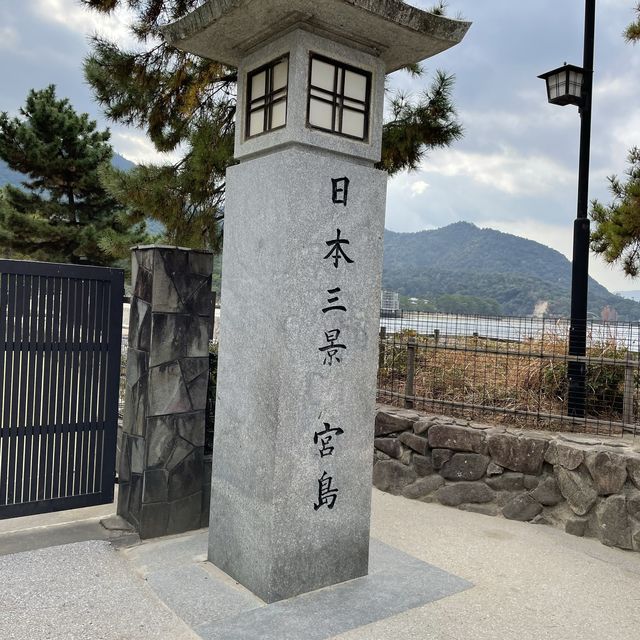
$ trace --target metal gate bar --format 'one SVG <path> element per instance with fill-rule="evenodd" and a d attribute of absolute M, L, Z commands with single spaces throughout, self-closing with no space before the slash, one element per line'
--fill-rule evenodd
<path fill-rule="evenodd" d="M 118 394 L 121 342 L 123 272 L 119 269 L 0 260 L 0 519 L 112 502 L 114 492 Z"/>

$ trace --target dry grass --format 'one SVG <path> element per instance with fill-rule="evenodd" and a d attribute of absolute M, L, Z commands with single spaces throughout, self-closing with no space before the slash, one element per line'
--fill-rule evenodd
<path fill-rule="evenodd" d="M 566 429 L 569 422 L 573 430 L 618 433 L 622 430 L 611 423 L 622 421 L 625 367 L 614 364 L 609 360 L 626 360 L 629 352 L 610 340 L 591 344 L 588 349 L 587 382 L 587 417 L 595 422 L 575 421 L 566 417 L 561 420 L 550 416 L 567 416 L 567 337 L 565 332 L 558 331 L 520 341 L 503 341 L 471 336 L 418 336 L 415 332 L 407 331 L 389 337 L 382 343 L 378 377 L 379 401 L 403 406 L 407 372 L 407 345 L 410 338 L 416 341 L 414 384 L 415 408 L 473 419 L 491 418 L 492 422 L 555 430 Z"/>

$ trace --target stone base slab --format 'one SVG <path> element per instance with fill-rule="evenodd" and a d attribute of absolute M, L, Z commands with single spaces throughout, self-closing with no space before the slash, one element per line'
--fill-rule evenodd
<path fill-rule="evenodd" d="M 145 545 L 129 550 L 128 555 L 159 598 L 205 640 L 324 640 L 353 629 L 385 619 L 403 612 L 455 594 L 471 587 L 471 583 L 437 568 L 373 539 L 370 546 L 370 575 L 272 604 L 266 604 L 205 560 L 207 549 L 207 531 L 164 540 L 161 544 Z"/>

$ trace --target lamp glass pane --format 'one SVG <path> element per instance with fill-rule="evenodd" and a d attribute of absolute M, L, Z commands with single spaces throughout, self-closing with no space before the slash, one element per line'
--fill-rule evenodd
<path fill-rule="evenodd" d="M 262 71 L 252 77 L 251 84 L 251 100 L 254 100 L 265 95 L 266 71 Z"/>
<path fill-rule="evenodd" d="M 365 120 L 364 113 L 354 112 L 346 109 L 343 111 L 342 128 L 342 134 L 353 136 L 360 138 L 364 138 L 365 132 L 364 130 L 365 126 Z"/>
<path fill-rule="evenodd" d="M 311 98 L 309 109 L 309 125 L 331 130 L 332 128 L 332 106 L 324 102 Z"/>
<path fill-rule="evenodd" d="M 347 97 L 364 102 L 366 99 L 366 94 L 367 80 L 366 76 L 347 70 L 345 77 L 345 89 L 344 93 L 346 98 Z"/>
<path fill-rule="evenodd" d="M 572 70 L 569 74 L 569 93 L 574 96 L 580 97 L 582 94 L 583 74 Z"/>
<path fill-rule="evenodd" d="M 311 68 L 311 84 L 316 87 L 324 89 L 332 93 L 334 89 L 335 66 L 316 59 L 312 59 Z"/>
<path fill-rule="evenodd" d="M 248 135 L 253 136 L 264 132 L 264 109 L 259 109 L 251 114 L 249 122 L 249 130 Z"/>
<path fill-rule="evenodd" d="M 364 111 L 365 109 L 365 105 L 348 99 L 344 99 L 343 102 L 344 106 L 358 111 Z"/>
<path fill-rule="evenodd" d="M 288 76 L 288 60 L 283 60 L 274 67 L 273 72 L 273 90 L 276 91 L 286 88 L 287 84 Z"/>
<path fill-rule="evenodd" d="M 565 85 L 566 81 L 564 72 L 549 77 L 547 80 L 549 89 L 549 95 L 550 99 L 554 99 L 565 93 Z"/>
<path fill-rule="evenodd" d="M 247 84 L 247 98 L 246 137 L 252 137 L 264 133 L 272 129 L 286 126 L 287 110 L 288 80 L 288 72 L 289 62 L 288 57 L 282 57 L 258 68 L 248 75 Z"/>
<path fill-rule="evenodd" d="M 367 130 L 370 110 L 369 85 L 371 81 L 371 73 L 352 67 L 347 63 L 316 57 L 312 53 L 311 60 L 308 117 L 309 126 L 323 129 L 337 134 L 365 140 L 368 134 Z"/>
<path fill-rule="evenodd" d="M 284 126 L 286 123 L 286 113 L 287 101 L 285 100 L 274 104 L 272 108 L 272 116 L 271 129 Z"/>

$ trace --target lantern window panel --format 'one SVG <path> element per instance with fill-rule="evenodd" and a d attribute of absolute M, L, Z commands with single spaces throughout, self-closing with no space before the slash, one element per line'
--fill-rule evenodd
<path fill-rule="evenodd" d="M 548 98 L 551 103 L 559 105 L 566 105 L 570 104 L 580 106 L 583 99 L 583 91 L 584 74 L 583 69 L 574 65 L 569 65 L 565 64 L 564 66 L 541 75 L 538 77 L 545 80 L 547 86 Z"/>
<path fill-rule="evenodd" d="M 246 126 L 246 137 L 250 138 L 286 126 L 287 116 L 289 56 L 285 56 L 269 63 L 249 73 L 247 83 Z"/>
<path fill-rule="evenodd" d="M 549 89 L 550 97 L 554 99 L 561 95 L 564 95 L 565 89 L 565 74 L 561 73 L 549 78 Z"/>
<path fill-rule="evenodd" d="M 342 132 L 346 135 L 357 137 L 359 137 L 360 133 L 365 130 L 365 118 L 364 113 L 346 109 L 343 111 L 342 126 Z"/>
<path fill-rule="evenodd" d="M 345 98 L 351 98 L 360 102 L 365 102 L 367 99 L 367 93 L 368 89 L 367 76 L 360 73 L 356 73 L 346 70 L 345 75 Z"/>
<path fill-rule="evenodd" d="M 330 132 L 339 135 L 364 141 L 368 138 L 369 130 L 371 90 L 371 73 L 328 58 L 312 54 L 310 61 L 308 107 L 307 121 L 310 127 Z"/>
<path fill-rule="evenodd" d="M 584 74 L 573 71 L 569 71 L 569 81 L 568 92 L 572 95 L 579 97 L 582 95 L 583 75 Z"/>

